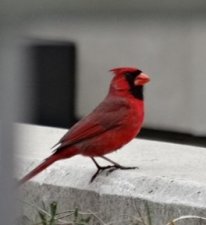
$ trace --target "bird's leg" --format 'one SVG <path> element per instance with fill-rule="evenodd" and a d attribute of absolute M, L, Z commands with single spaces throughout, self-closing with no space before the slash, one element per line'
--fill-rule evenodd
<path fill-rule="evenodd" d="M 92 183 L 99 173 L 103 171 L 104 170 L 108 169 L 113 168 L 113 165 L 105 166 L 100 166 L 97 162 L 93 157 L 91 157 L 92 161 L 93 161 L 97 168 L 97 171 L 96 172 L 92 177 L 90 181 Z"/>
<path fill-rule="evenodd" d="M 117 169 L 127 170 L 134 169 L 138 169 L 138 167 L 129 167 L 123 166 L 119 164 L 104 156 L 102 156 L 100 157 L 107 161 L 113 164 L 112 168 L 111 166 L 110 168 L 111 168 L 110 172 L 111 172 Z"/>
<path fill-rule="evenodd" d="M 95 178 L 96 178 L 98 174 L 104 170 L 109 169 L 108 173 L 109 172 L 110 173 L 117 169 L 127 170 L 134 169 L 138 169 L 138 167 L 126 167 L 119 164 L 104 156 L 102 156 L 100 157 L 107 161 L 113 164 L 113 165 L 104 166 L 100 166 L 94 158 L 92 156 L 91 158 L 95 165 L 96 165 L 97 169 L 96 173 L 93 175 L 90 181 L 91 182 L 93 182 Z"/>

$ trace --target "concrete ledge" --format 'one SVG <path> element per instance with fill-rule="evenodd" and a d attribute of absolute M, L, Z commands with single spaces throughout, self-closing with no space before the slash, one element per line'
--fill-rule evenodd
<path fill-rule="evenodd" d="M 138 166 L 140 170 L 124 171 L 115 171 L 108 176 L 104 172 L 91 184 L 88 182 L 96 169 L 90 159 L 82 156 L 76 156 L 70 159 L 57 162 L 22 187 L 21 192 L 22 198 L 33 204 L 40 205 L 42 200 L 48 203 L 55 201 L 59 201 L 59 211 L 78 207 L 82 210 L 91 210 L 97 213 L 105 222 L 116 221 L 115 225 L 127 225 L 123 220 L 137 216 L 137 210 L 145 215 L 145 203 L 149 208 L 150 214 L 152 221 L 152 225 L 166 224 L 170 220 L 181 215 L 190 214 L 195 215 L 206 216 L 206 149 L 197 147 L 159 142 L 140 139 L 136 139 L 119 151 L 109 155 L 110 158 L 124 165 L 133 166 Z M 22 176 L 40 162 L 51 153 L 50 147 L 54 145 L 66 131 L 65 129 L 52 128 L 30 125 L 16 125 L 16 140 L 18 147 L 17 154 L 17 160 L 19 163 L 18 178 Z M 35 217 L 35 210 L 25 205 L 22 213 L 30 217 Z M 197 221 L 192 220 L 185 223 L 188 225 L 197 224 Z M 103 160 L 99 160 L 100 163 L 105 164 Z"/>

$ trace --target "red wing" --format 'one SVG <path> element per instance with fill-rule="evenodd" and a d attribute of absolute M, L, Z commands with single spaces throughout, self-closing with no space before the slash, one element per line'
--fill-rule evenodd
<path fill-rule="evenodd" d="M 91 138 L 95 136 L 100 134 L 105 131 L 100 125 L 96 124 L 84 124 L 84 125 L 77 128 L 73 130 L 72 128 L 60 141 L 61 145 L 60 144 L 59 148 L 67 147 L 66 146 L 72 145 L 79 142 L 89 138 Z"/>
<path fill-rule="evenodd" d="M 67 146 L 69 146 L 82 141 L 99 135 L 115 127 L 120 126 L 127 114 L 127 110 L 124 109 L 129 107 L 126 105 L 121 102 L 116 102 L 110 101 L 99 105 L 91 114 L 81 120 L 72 127 L 62 138 L 59 142 L 60 146 L 58 147 L 57 151 Z"/>

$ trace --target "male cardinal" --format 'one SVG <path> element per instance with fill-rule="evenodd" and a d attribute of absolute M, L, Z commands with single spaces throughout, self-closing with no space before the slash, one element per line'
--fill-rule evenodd
<path fill-rule="evenodd" d="M 125 167 L 105 157 L 104 155 L 112 152 L 120 148 L 134 138 L 139 132 L 143 123 L 144 115 L 143 86 L 150 80 L 149 76 L 145 74 L 140 70 L 136 68 L 123 67 L 121 68 L 115 68 L 111 70 L 114 74 L 114 76 L 111 82 L 108 94 L 102 102 L 88 115 L 75 124 L 58 142 L 52 155 L 47 158 L 38 166 L 20 180 L 20 184 L 24 183 L 39 173 L 53 163 L 58 160 L 69 158 L 79 154 L 90 157 L 97 167 L 96 173 L 92 176 L 91 181 L 92 182 L 100 172 L 106 169 L 112 171 L 116 169 L 133 169 L 137 167 Z M 100 157 L 110 162 L 112 165 L 102 167 L 96 162 L 95 157 Z"/>

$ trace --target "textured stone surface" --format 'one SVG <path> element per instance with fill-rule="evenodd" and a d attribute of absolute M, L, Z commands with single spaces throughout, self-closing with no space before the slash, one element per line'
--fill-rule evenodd
<path fill-rule="evenodd" d="M 139 166 L 140 170 L 124 171 L 116 171 L 108 175 L 103 172 L 92 184 L 88 183 L 92 175 L 96 171 L 91 159 L 80 156 L 76 156 L 70 159 L 57 162 L 22 187 L 21 192 L 22 198 L 26 201 L 40 206 L 42 200 L 47 204 L 55 200 L 59 202 L 59 210 L 61 211 L 78 207 L 82 210 L 91 210 L 96 213 L 106 222 L 113 221 L 122 221 L 127 217 L 131 218 L 138 215 L 137 210 L 146 215 L 146 206 L 148 205 L 154 225 L 164 224 L 170 219 L 180 215 L 187 214 L 206 215 L 206 149 L 190 146 L 173 144 L 139 139 L 135 139 L 121 150 L 109 155 L 110 158 L 122 164 L 126 165 Z M 60 137 L 67 131 L 62 129 L 44 127 L 29 125 L 18 125 L 16 128 L 16 141 L 18 145 L 17 155 L 17 159 L 19 163 L 18 176 L 20 177 L 31 169 L 47 156 L 51 153 L 50 147 L 57 142 Z M 23 214 L 29 215 L 29 217 L 34 217 L 35 211 L 31 206 L 24 205 L 23 210 Z M 126 225 L 123 221 L 114 224 Z M 106 164 L 101 159 L 99 163 Z M 186 223 L 191 225 L 193 220 Z"/>

